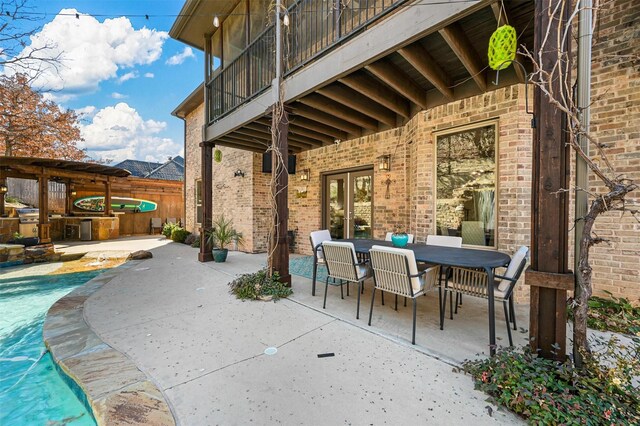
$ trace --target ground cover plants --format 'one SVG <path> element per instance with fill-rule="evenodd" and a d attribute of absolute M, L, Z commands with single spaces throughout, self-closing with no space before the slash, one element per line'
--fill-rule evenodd
<path fill-rule="evenodd" d="M 539 357 L 531 352 L 528 347 L 523 350 L 514 348 L 500 349 L 494 357 L 465 362 L 463 369 L 473 376 L 476 388 L 490 394 L 496 404 L 504 406 L 526 419 L 531 424 L 597 425 L 604 424 L 619 425 L 640 424 L 640 339 L 634 338 L 629 344 L 622 344 L 615 336 L 607 342 L 591 343 L 597 350 L 583 356 L 583 369 L 576 368 L 569 360 L 563 363 Z"/>
<path fill-rule="evenodd" d="M 589 307 L 587 323 L 590 328 L 602 331 L 611 331 L 631 335 L 640 336 L 640 306 L 633 306 L 626 298 L 617 298 L 610 293 L 605 291 L 610 298 L 591 297 L 588 302 Z M 570 304 L 568 312 L 570 319 L 573 314 L 572 305 Z"/>
<path fill-rule="evenodd" d="M 270 277 L 265 268 L 255 273 L 247 274 L 242 275 L 230 283 L 230 292 L 240 299 L 261 300 L 276 300 L 280 298 L 289 296 L 292 292 L 292 289 L 288 287 L 283 283 L 279 281 L 279 275 L 275 271 Z"/>

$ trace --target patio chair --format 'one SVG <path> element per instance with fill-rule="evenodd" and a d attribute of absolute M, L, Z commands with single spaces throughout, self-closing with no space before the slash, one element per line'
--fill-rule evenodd
<path fill-rule="evenodd" d="M 461 230 L 462 240 L 462 244 L 477 245 L 484 246 L 486 245 L 484 229 L 484 223 L 481 221 L 463 221 Z"/>
<path fill-rule="evenodd" d="M 385 237 L 385 241 L 392 241 L 392 238 L 393 232 L 387 232 Z M 414 241 L 414 235 L 412 234 L 407 234 L 409 238 L 408 241 L 408 243 L 413 243 Z"/>
<path fill-rule="evenodd" d="M 457 236 L 439 235 L 428 235 L 426 241 L 427 246 L 428 245 L 449 247 L 462 248 L 462 238 Z M 462 294 L 456 292 L 456 314 L 458 305 L 462 305 Z M 449 266 L 444 266 L 441 270 L 441 274 L 447 275 L 449 271 Z M 427 266 L 430 264 L 423 264 Z M 419 265 L 419 269 L 422 267 Z M 442 302 L 441 298 L 439 302 Z M 440 294 L 441 297 L 441 291 Z"/>
<path fill-rule="evenodd" d="M 333 279 L 334 285 L 340 285 L 341 297 L 344 300 L 343 285 L 347 283 L 347 296 L 349 296 L 349 283 L 353 282 L 358 284 L 358 290 L 356 319 L 359 319 L 359 314 L 360 300 L 364 281 L 371 276 L 368 262 L 358 262 L 354 246 L 352 242 L 324 241 L 322 245 L 323 256 L 326 263 L 328 273 L 325 284 L 325 288 L 323 310 L 326 306 L 326 301 L 329 283 L 329 278 Z M 334 284 L 338 279 L 339 284 Z"/>
<path fill-rule="evenodd" d="M 413 250 L 382 246 L 373 246 L 370 251 L 370 258 L 374 279 L 374 287 L 372 295 L 368 326 L 371 322 L 376 290 L 381 290 L 383 294 L 387 292 L 413 299 L 413 311 L 412 344 L 415 344 L 416 316 L 416 298 L 428 291 L 436 287 L 440 270 L 439 264 L 419 272 L 417 266 Z"/>
<path fill-rule="evenodd" d="M 154 230 L 157 229 L 159 229 L 161 233 L 163 226 L 161 219 L 162 218 L 151 218 L 150 221 L 150 234 L 154 234 Z"/>
<path fill-rule="evenodd" d="M 522 245 L 512 258 L 508 266 L 504 275 L 494 275 L 494 299 L 503 303 L 504 311 L 510 346 L 514 346 L 513 345 L 510 323 L 513 323 L 514 330 L 517 329 L 513 299 L 513 294 L 515 287 L 526 264 L 528 252 L 528 248 Z M 451 277 L 447 277 L 444 289 L 444 298 L 443 309 L 446 304 L 447 292 L 457 292 L 480 298 L 488 298 L 487 275 L 486 271 L 456 267 L 451 267 Z M 440 311 L 441 321 L 440 327 L 443 329 L 444 317 L 444 309 Z"/>
<path fill-rule="evenodd" d="M 310 233 L 310 241 L 314 258 L 313 268 L 312 285 L 312 296 L 315 296 L 316 285 L 317 271 L 318 265 L 321 264 L 326 266 L 323 255 L 322 250 L 322 243 L 325 241 L 331 241 L 331 237 L 330 230 L 323 230 L 315 231 Z"/>
<path fill-rule="evenodd" d="M 176 218 L 167 218 L 166 220 L 166 224 L 167 223 L 177 224 Z"/>

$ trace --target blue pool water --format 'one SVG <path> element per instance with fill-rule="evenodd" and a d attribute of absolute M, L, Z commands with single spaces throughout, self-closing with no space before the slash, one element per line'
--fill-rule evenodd
<path fill-rule="evenodd" d="M 95 425 L 93 418 L 62 379 L 52 361 L 49 353 L 44 354 L 45 348 L 42 337 L 42 329 L 46 313 L 53 303 L 74 289 L 98 275 L 102 270 L 78 273 L 54 275 L 30 276 L 20 278 L 4 279 L 0 278 L 0 425 L 20 426 L 25 425 L 71 425 L 76 426 Z"/>

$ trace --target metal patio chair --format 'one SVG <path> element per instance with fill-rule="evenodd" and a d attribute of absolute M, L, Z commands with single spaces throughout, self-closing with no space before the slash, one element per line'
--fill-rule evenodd
<path fill-rule="evenodd" d="M 161 218 L 151 218 L 150 221 L 150 234 L 154 234 L 154 232 L 157 228 L 161 233 L 163 226 Z"/>
<path fill-rule="evenodd" d="M 426 241 L 427 246 L 428 245 L 461 248 L 462 246 L 462 237 L 445 235 L 428 235 Z M 462 305 L 462 294 L 456 292 L 456 314 L 458 305 Z M 449 266 L 445 266 L 441 268 L 441 274 L 447 275 L 449 271 Z M 441 292 L 440 290 L 440 303 L 442 303 Z M 452 303 L 452 299 L 450 299 L 450 303 Z M 426 264 L 426 266 L 432 266 L 427 264 Z M 421 265 L 419 265 L 420 270 Z"/>
<path fill-rule="evenodd" d="M 494 299 L 503 303 L 504 310 L 510 346 L 514 346 L 513 345 L 510 323 L 513 323 L 513 329 L 517 330 L 513 298 L 514 289 L 526 264 L 529 247 L 521 246 L 512 258 L 508 266 L 504 275 L 494 275 L 494 282 L 490 285 L 494 285 Z M 458 267 L 451 267 L 451 276 L 447 277 L 444 288 L 444 299 L 443 308 L 440 313 L 441 317 L 440 327 L 443 328 L 444 318 L 444 307 L 446 304 L 447 293 L 454 292 L 465 294 L 475 297 L 488 299 L 487 274 L 485 271 Z"/>
<path fill-rule="evenodd" d="M 358 284 L 358 290 L 356 318 L 359 319 L 359 314 L 360 300 L 364 281 L 371 276 L 367 261 L 361 262 L 358 261 L 353 243 L 348 242 L 330 241 L 324 241 L 322 245 L 323 256 L 326 263 L 328 273 L 325 284 L 325 288 L 323 310 L 326 306 L 326 301 L 329 283 L 329 278 L 333 279 L 335 285 L 340 285 L 341 297 L 344 300 L 343 285 L 347 283 L 347 296 L 349 296 L 349 283 L 353 282 Z M 340 284 L 335 284 L 337 279 Z"/>
<path fill-rule="evenodd" d="M 316 284 L 317 273 L 317 269 L 319 264 L 326 265 L 322 251 L 322 243 L 325 241 L 331 241 L 332 239 L 331 235 L 329 230 L 325 229 L 325 230 L 314 231 L 310 233 L 310 241 L 314 258 L 313 263 L 312 290 L 312 296 L 315 296 Z"/>
<path fill-rule="evenodd" d="M 376 290 L 402 296 L 413 299 L 413 311 L 412 344 L 415 344 L 416 316 L 416 298 L 437 286 L 440 269 L 439 265 L 434 266 L 420 272 L 418 270 L 414 254 L 412 250 L 383 246 L 373 246 L 369 252 L 374 281 L 368 325 L 370 326 L 371 322 Z M 443 306 L 439 305 L 441 310 Z"/>

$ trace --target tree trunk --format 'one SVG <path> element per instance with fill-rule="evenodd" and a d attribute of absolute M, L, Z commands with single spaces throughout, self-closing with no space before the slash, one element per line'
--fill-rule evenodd
<path fill-rule="evenodd" d="M 592 269 L 589 263 L 589 250 L 592 243 L 591 233 L 593 225 L 599 213 L 595 208 L 595 201 L 585 218 L 584 226 L 580 242 L 579 270 L 576 275 L 577 279 L 574 295 L 573 326 L 573 351 L 575 366 L 582 369 L 582 359 L 590 350 L 587 338 L 588 302 L 592 294 Z"/>

